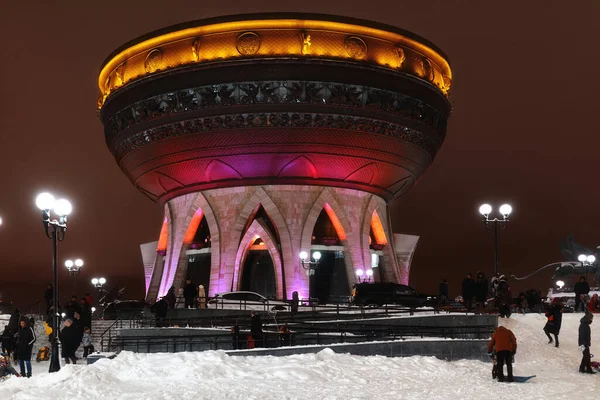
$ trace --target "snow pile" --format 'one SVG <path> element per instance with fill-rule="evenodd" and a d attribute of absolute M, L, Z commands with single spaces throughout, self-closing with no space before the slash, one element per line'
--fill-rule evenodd
<path fill-rule="evenodd" d="M 1 384 L 2 399 L 163 399 L 184 398 L 207 399 L 409 399 L 538 399 L 594 399 L 600 388 L 600 376 L 583 375 L 577 372 L 581 354 L 577 347 L 577 331 L 581 314 L 565 314 L 561 334 L 561 348 L 548 344 L 542 330 L 545 320 L 542 314 L 516 315 L 500 322 L 514 331 L 519 344 L 515 369 L 517 375 L 538 375 L 527 383 L 499 383 L 491 380 L 491 363 L 467 360 L 448 362 L 431 357 L 389 358 L 379 356 L 365 357 L 336 354 L 327 348 L 318 353 L 283 357 L 243 357 L 229 356 L 220 351 L 168 354 L 139 354 L 124 352 L 113 360 L 102 360 L 92 365 L 66 365 L 59 373 L 46 374 L 47 363 L 35 364 L 34 377 L 30 379 L 12 378 Z M 592 341 L 600 341 L 600 326 L 592 324 Z M 592 352 L 600 350 L 592 344 Z"/>

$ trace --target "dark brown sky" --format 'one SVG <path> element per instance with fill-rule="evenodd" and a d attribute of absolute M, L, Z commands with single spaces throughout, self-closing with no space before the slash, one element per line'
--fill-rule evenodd
<path fill-rule="evenodd" d="M 253 12 L 296 11 L 338 14 L 384 22 L 415 32 L 439 46 L 450 58 L 454 74 L 452 100 L 454 111 L 449 123 L 447 139 L 433 164 L 409 195 L 392 205 L 394 230 L 421 236 L 410 282 L 420 290 L 435 290 L 439 277 L 448 276 L 454 293 L 464 272 L 492 269 L 492 237 L 478 220 L 477 207 L 484 199 L 496 205 L 509 200 L 515 209 L 510 228 L 500 236 L 502 271 L 521 274 L 559 259 L 558 242 L 571 231 L 580 243 L 593 247 L 600 244 L 595 226 L 598 218 L 597 153 L 600 143 L 597 130 L 600 56 L 598 49 L 600 2 L 502 1 L 501 5 L 477 1 L 305 0 L 285 3 L 280 0 L 234 1 L 41 1 L 3 1 L 0 17 L 0 124 L 1 174 L 0 214 L 5 222 L 0 228 L 0 294 L 34 289 L 11 281 L 44 282 L 50 280 L 51 243 L 44 235 L 34 199 L 37 192 L 47 190 L 69 197 L 74 205 L 67 240 L 60 245 L 60 257 L 80 256 L 87 262 L 81 278 L 87 282 L 93 275 L 104 274 L 111 282 L 138 279 L 134 292 L 142 293 L 142 271 L 139 244 L 157 239 L 162 209 L 136 191 L 121 172 L 104 144 L 102 123 L 96 118 L 97 74 L 103 59 L 119 45 L 149 31 L 184 21 L 221 15 Z M 548 287 L 548 274 L 526 286 Z M 32 300 L 42 297 L 36 288 Z"/>

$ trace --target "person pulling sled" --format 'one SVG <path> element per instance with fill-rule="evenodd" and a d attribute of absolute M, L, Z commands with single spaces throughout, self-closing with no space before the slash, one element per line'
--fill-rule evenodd
<path fill-rule="evenodd" d="M 505 363 L 507 367 L 507 382 L 514 382 L 512 366 L 513 358 L 516 353 L 517 347 L 517 341 L 512 331 L 502 326 L 499 326 L 494 333 L 488 345 L 488 354 L 493 357 L 495 352 L 497 363 L 495 367 L 497 377 L 499 382 L 504 382 L 505 380 L 503 369 Z"/>

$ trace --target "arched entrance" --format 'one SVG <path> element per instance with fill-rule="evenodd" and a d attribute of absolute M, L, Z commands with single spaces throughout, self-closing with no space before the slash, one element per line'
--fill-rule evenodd
<path fill-rule="evenodd" d="M 193 231 L 195 224 L 197 227 L 193 237 L 188 236 L 185 241 L 190 243 L 186 254 L 188 258 L 188 262 L 185 279 L 190 279 L 195 286 L 203 285 L 207 294 L 209 293 L 211 266 L 211 238 L 209 226 L 205 216 L 199 211 L 200 214 L 197 222 L 192 219 L 188 232 Z"/>
<path fill-rule="evenodd" d="M 240 288 L 242 290 L 255 292 L 269 298 L 277 298 L 276 279 L 274 265 L 273 261 L 268 251 L 262 238 L 258 237 L 248 251 L 244 262 Z"/>
<path fill-rule="evenodd" d="M 319 299 L 319 304 L 324 304 L 339 301 L 341 297 L 348 296 L 348 280 L 344 257 L 344 247 L 338 233 L 339 227 L 336 226 L 329 214 L 333 212 L 324 208 L 319 215 L 315 224 L 311 240 L 311 254 L 318 250 L 321 254 L 321 258 L 313 273 L 309 279 L 309 293 L 310 297 Z"/>

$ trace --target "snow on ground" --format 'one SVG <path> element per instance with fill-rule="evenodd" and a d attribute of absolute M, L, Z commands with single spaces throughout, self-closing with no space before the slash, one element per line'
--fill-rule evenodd
<path fill-rule="evenodd" d="M 115 360 L 102 360 L 92 365 L 66 365 L 57 374 L 47 374 L 48 363 L 34 363 L 34 377 L 30 379 L 12 378 L 0 384 L 3 399 L 167 399 L 186 398 L 207 399 L 403 399 L 474 399 L 596 399 L 600 384 L 600 375 L 578 374 L 581 353 L 577 345 L 577 331 L 581 314 L 565 314 L 561 334 L 561 348 L 548 344 L 542 330 L 545 320 L 542 314 L 517 315 L 499 322 L 514 331 L 519 344 L 515 367 L 515 375 L 538 375 L 527 383 L 499 383 L 491 379 L 491 363 L 467 360 L 448 362 L 431 357 L 388 358 L 381 356 L 366 357 L 336 354 L 327 348 L 318 353 L 283 357 L 229 356 L 220 351 L 168 354 L 137 354 L 123 351 Z M 594 343 L 600 342 L 600 326 L 592 324 L 592 352 L 600 350 Z"/>

